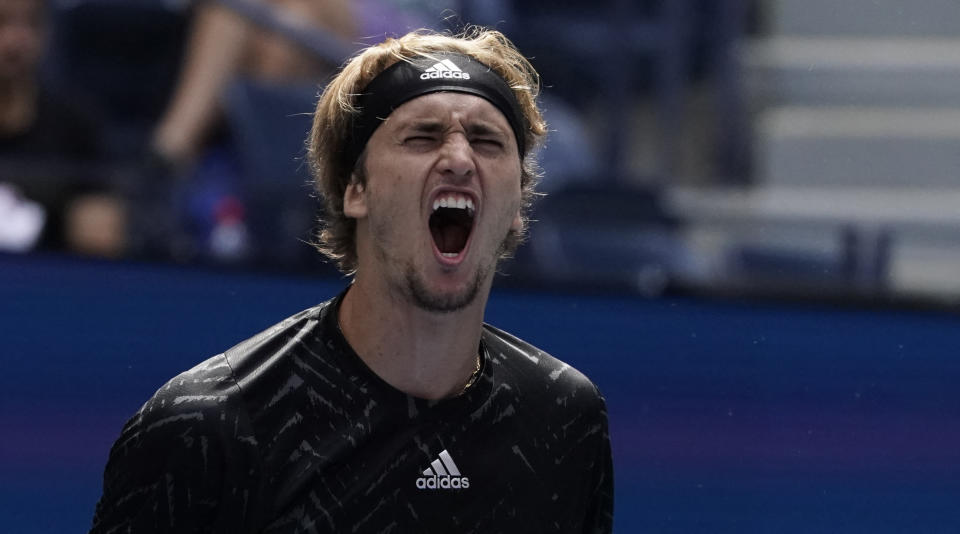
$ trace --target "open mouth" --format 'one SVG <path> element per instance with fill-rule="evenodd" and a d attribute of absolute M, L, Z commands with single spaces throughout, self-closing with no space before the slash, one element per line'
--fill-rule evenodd
<path fill-rule="evenodd" d="M 460 193 L 445 192 L 441 194 L 434 200 L 429 221 L 429 226 L 436 248 L 444 258 L 456 258 L 463 252 L 467 245 L 472 230 L 475 213 L 474 202 L 470 196 Z"/>

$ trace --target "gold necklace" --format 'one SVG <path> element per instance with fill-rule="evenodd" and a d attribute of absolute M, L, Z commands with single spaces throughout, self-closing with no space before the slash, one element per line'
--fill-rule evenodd
<path fill-rule="evenodd" d="M 479 353 L 478 353 L 476 358 L 474 371 L 473 371 L 465 384 L 462 389 L 458 394 L 458 396 L 466 392 L 469 387 L 470 387 L 475 383 L 479 376 L 481 368 L 481 357 Z"/>

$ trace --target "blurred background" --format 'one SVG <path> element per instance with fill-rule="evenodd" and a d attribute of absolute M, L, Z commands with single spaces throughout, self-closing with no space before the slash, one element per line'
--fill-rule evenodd
<path fill-rule="evenodd" d="M 346 281 L 309 246 L 322 209 L 309 181 L 304 144 L 317 96 L 339 65 L 359 48 L 419 27 L 456 31 L 471 23 L 502 29 L 540 70 L 544 86 L 541 103 L 552 131 L 540 155 L 545 174 L 529 240 L 503 268 L 487 318 L 577 366 L 596 381 L 609 400 L 617 476 L 616 532 L 960 532 L 960 327 L 960 4 L 953 0 L 593 0 L 0 0 L 0 359 L 0 520 L 8 532 L 83 532 L 89 525 L 107 452 L 123 423 L 167 378 L 278 320 L 336 294 Z"/>

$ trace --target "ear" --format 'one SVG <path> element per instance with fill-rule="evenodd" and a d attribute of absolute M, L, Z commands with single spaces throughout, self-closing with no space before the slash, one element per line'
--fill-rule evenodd
<path fill-rule="evenodd" d="M 343 211 L 345 216 L 356 219 L 360 219 L 366 217 L 367 213 L 367 207 L 365 191 L 365 187 L 355 177 L 345 190 L 343 205 Z"/>
<path fill-rule="evenodd" d="M 524 222 L 521 216 L 520 209 L 518 209 L 516 214 L 511 224 L 511 230 L 517 233 L 521 232 L 524 228 Z"/>

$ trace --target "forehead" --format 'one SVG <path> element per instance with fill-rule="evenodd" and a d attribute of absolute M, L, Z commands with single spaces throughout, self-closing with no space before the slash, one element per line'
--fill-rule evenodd
<path fill-rule="evenodd" d="M 506 118 L 492 103 L 481 97 L 467 93 L 455 92 L 437 92 L 428 94 L 409 100 L 394 110 L 388 118 L 387 124 L 392 123 L 396 127 L 400 127 L 412 121 L 425 120 L 480 122 L 503 129 L 506 133 L 512 131 Z"/>

